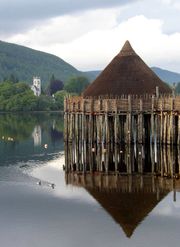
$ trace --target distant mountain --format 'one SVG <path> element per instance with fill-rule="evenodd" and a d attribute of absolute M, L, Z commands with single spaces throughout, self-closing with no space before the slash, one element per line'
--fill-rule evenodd
<path fill-rule="evenodd" d="M 160 77 L 158 78 L 162 78 L 160 79 L 170 84 L 176 83 L 180 82 L 180 73 L 173 72 L 166 70 L 156 67 L 152 67 L 151 69 Z"/>
<path fill-rule="evenodd" d="M 0 42 L 0 80 L 1 82 L 4 78 L 8 78 L 12 74 L 20 80 L 30 83 L 32 82 L 32 76 L 40 76 L 42 80 L 43 84 L 47 84 L 51 78 L 52 74 L 57 78 L 65 82 L 69 77 L 73 76 L 77 76 L 84 75 L 84 73 L 78 70 L 60 58 L 56 56 L 43 52 L 35 50 L 22 46 L 1 41 Z"/>

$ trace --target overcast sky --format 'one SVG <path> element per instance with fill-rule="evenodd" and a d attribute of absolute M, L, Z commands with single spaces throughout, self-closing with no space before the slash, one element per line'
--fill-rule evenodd
<path fill-rule="evenodd" d="M 29 47 L 57 55 L 80 70 L 92 70 L 103 69 L 119 51 L 126 40 L 129 40 L 135 50 L 144 60 L 150 66 L 158 66 L 165 69 L 180 72 L 180 0 L 33 0 L 29 1 L 21 0 L 0 0 L 0 38 L 1 40 L 23 45 Z"/>

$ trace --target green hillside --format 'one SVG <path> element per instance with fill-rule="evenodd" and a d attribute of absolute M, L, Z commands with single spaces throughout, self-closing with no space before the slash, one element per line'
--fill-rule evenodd
<path fill-rule="evenodd" d="M 79 71 L 69 64 L 64 61 L 58 57 L 47 53 L 42 52 L 18 45 L 0 41 L 0 82 L 5 78 L 9 78 L 11 74 L 17 77 L 20 81 L 24 81 L 30 83 L 32 82 L 32 76 L 40 76 L 42 81 L 43 85 L 46 85 L 49 81 L 53 73 L 56 78 L 57 78 L 65 82 L 69 77 L 82 75 L 83 73 Z"/>

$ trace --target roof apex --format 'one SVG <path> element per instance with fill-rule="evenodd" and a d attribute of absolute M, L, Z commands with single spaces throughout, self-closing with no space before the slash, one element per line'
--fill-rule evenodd
<path fill-rule="evenodd" d="M 118 55 L 119 56 L 126 56 L 137 55 L 133 49 L 129 41 L 127 40 L 124 44 L 124 45 Z"/>
<path fill-rule="evenodd" d="M 160 94 L 171 94 L 171 88 L 163 82 L 144 62 L 136 53 L 133 49 L 128 41 L 126 41 L 122 49 L 119 54 L 114 57 L 113 59 L 93 82 L 87 87 L 83 93 L 83 97 L 109 95 L 114 97 L 124 95 L 142 95 L 146 94 L 153 95 L 156 93 L 156 88 L 158 85 Z"/>

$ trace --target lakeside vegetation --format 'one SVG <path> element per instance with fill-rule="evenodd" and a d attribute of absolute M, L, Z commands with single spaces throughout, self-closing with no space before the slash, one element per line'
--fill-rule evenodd
<path fill-rule="evenodd" d="M 49 84 L 47 88 L 43 90 L 43 93 L 39 97 L 35 96 L 33 92 L 27 83 L 10 80 L 4 81 L 0 83 L 0 111 L 3 112 L 33 111 L 63 111 L 63 107 L 64 97 L 69 94 L 74 95 L 80 95 L 81 93 L 89 83 L 88 79 L 85 77 L 73 77 L 68 80 L 65 84 L 61 81 L 52 76 Z"/>
<path fill-rule="evenodd" d="M 42 88 L 42 93 L 39 97 L 35 96 L 33 92 L 28 84 L 24 82 L 19 82 L 17 78 L 13 75 L 10 75 L 8 79 L 4 81 L 0 82 L 0 112 L 7 112 L 30 111 L 63 111 L 64 97 L 68 95 L 80 95 L 85 88 L 89 85 L 89 81 L 85 76 L 72 77 L 64 83 L 53 75 L 52 75 L 49 83 L 46 88 Z M 176 84 L 176 93 L 180 95 L 180 82 Z"/>

